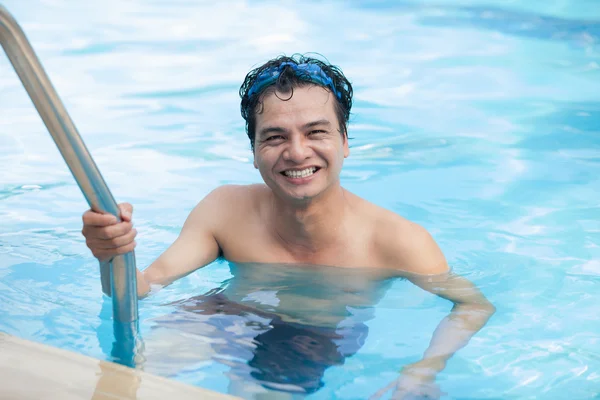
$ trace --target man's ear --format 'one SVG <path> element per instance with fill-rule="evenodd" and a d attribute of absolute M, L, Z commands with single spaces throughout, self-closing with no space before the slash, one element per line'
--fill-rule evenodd
<path fill-rule="evenodd" d="M 253 164 L 255 169 L 258 169 L 258 165 L 257 164 L 255 156 L 254 159 Z"/>

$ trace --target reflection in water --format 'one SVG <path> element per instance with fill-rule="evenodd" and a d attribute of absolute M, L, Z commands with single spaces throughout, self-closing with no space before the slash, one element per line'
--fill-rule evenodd
<path fill-rule="evenodd" d="M 141 376 L 132 370 L 120 370 L 115 368 L 114 365 L 102 361 L 98 363 L 99 375 L 91 400 L 104 400 L 108 398 L 114 398 L 123 400 L 136 399 L 142 380 Z"/>
<path fill-rule="evenodd" d="M 111 355 L 113 361 L 126 366 L 134 368 L 143 364 L 143 350 L 144 344 L 143 339 L 139 333 L 139 319 L 131 323 L 123 323 L 113 319 L 113 324 L 114 340 Z"/>

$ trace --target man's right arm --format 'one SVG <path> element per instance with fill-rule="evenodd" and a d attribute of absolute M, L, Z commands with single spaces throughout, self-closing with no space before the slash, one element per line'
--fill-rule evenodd
<path fill-rule="evenodd" d="M 156 260 L 145 270 L 136 272 L 138 292 L 138 297 L 143 297 L 149 293 L 152 285 L 158 285 L 165 286 L 205 265 L 215 260 L 219 255 L 220 250 L 214 234 L 222 205 L 221 196 L 224 189 L 218 188 L 205 197 L 192 211 L 188 217 L 177 240 Z M 132 206 L 125 203 L 119 206 L 122 222 L 117 222 L 115 216 L 88 211 L 83 215 L 84 227 L 82 232 L 86 239 L 86 244 L 100 263 L 103 292 L 110 296 L 110 261 L 116 256 L 132 251 L 136 244 L 134 240 L 136 233 L 132 226 L 131 220 Z"/>

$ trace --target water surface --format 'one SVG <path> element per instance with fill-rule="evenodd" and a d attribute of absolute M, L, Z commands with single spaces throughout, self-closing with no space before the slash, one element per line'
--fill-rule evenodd
<path fill-rule="evenodd" d="M 597 395 L 600 384 L 600 325 L 596 310 L 600 297 L 600 95 L 600 11 L 596 1 L 433 1 L 269 2 L 131 1 L 79 2 L 63 0 L 10 0 L 3 2 L 23 26 L 116 198 L 133 203 L 138 236 L 137 261 L 143 269 L 173 242 L 189 212 L 202 197 L 219 184 L 259 182 L 239 112 L 238 88 L 248 70 L 279 54 L 318 52 L 343 69 L 355 86 L 355 106 L 350 127 L 351 151 L 342 175 L 343 185 L 353 192 L 427 227 L 437 240 L 455 271 L 475 282 L 499 310 L 485 328 L 451 360 L 437 381 L 448 398 L 559 398 L 586 399 Z M 98 268 L 80 234 L 84 200 L 6 58 L 0 57 L 0 262 L 0 331 L 103 359 L 111 359 L 110 301 L 101 295 Z M 452 304 L 401 280 L 393 280 L 362 321 L 369 331 L 358 351 L 323 372 L 324 386 L 308 397 L 318 399 L 363 399 L 390 381 L 401 367 L 420 358 L 438 322 L 448 313 Z M 191 336 L 188 330 L 156 326 L 178 310 L 175 304 L 226 286 L 233 276 L 228 264 L 217 262 L 143 301 L 140 310 L 150 367 L 176 379 L 222 392 L 236 391 L 233 374 L 244 358 L 215 354 L 208 324 Z M 193 346 L 188 358 L 150 360 L 150 348 L 178 339 Z M 270 302 L 264 293 L 245 302 Z M 322 308 L 328 318 L 340 308 Z"/>

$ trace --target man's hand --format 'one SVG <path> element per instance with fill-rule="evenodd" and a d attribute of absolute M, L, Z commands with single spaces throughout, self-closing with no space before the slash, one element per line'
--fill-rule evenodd
<path fill-rule="evenodd" d="M 438 400 L 442 394 L 438 386 L 433 380 L 423 376 L 415 375 L 417 376 L 409 375 L 403 373 L 399 378 L 395 380 L 387 386 L 379 391 L 368 400 L 380 399 L 390 388 L 393 388 L 391 400 Z"/>
<path fill-rule="evenodd" d="M 137 232 L 132 225 L 132 214 L 133 208 L 131 204 L 123 203 L 119 205 L 120 216 L 123 222 L 118 222 L 117 218 L 110 214 L 104 214 L 95 212 L 91 210 L 86 211 L 83 215 L 83 226 L 82 233 L 86 240 L 86 244 L 93 254 L 102 264 L 111 261 L 115 256 L 125 254 L 134 250 L 136 243 L 134 240 Z"/>
<path fill-rule="evenodd" d="M 431 361 L 427 360 L 423 360 L 408 365 L 403 368 L 399 377 L 370 397 L 369 400 L 374 400 L 379 399 L 392 388 L 391 400 L 404 400 L 439 399 L 442 393 L 439 387 L 435 382 L 436 374 L 443 369 L 443 365 L 432 365 Z"/>

